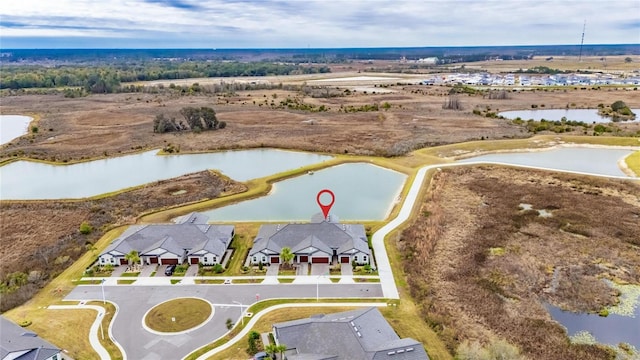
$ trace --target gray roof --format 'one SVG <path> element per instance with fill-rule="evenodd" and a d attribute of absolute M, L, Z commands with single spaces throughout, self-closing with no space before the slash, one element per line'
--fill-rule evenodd
<path fill-rule="evenodd" d="M 382 359 L 399 360 L 422 360 L 429 359 L 422 344 L 410 338 L 400 339 L 393 329 L 387 322 L 376 307 L 351 311 L 274 324 L 273 328 L 278 342 L 286 345 L 288 349 L 296 352 L 298 357 L 287 356 L 292 359 L 313 359 L 378 360 Z"/>
<path fill-rule="evenodd" d="M 153 224 L 132 226 L 106 248 L 100 255 L 117 251 L 125 255 L 135 249 L 141 256 L 153 250 L 160 248 L 177 255 L 182 256 L 186 250 L 190 254 L 203 249 L 218 256 L 222 256 L 231 241 L 234 230 L 234 225 L 206 225 L 207 217 L 199 213 L 192 213 L 183 217 L 175 224 Z"/>
<path fill-rule="evenodd" d="M 13 355 L 10 359 L 21 360 L 42 360 L 47 359 L 60 352 L 60 349 L 39 337 L 35 334 L 24 329 L 2 316 L 0 316 L 0 358 L 3 359 L 11 354 Z M 21 352 L 22 356 L 13 357 Z"/>
<path fill-rule="evenodd" d="M 294 254 L 311 246 L 333 255 L 333 250 L 337 250 L 337 254 L 348 253 L 350 249 L 355 249 L 366 254 L 370 253 L 365 230 L 363 224 L 343 224 L 325 221 L 320 222 L 288 224 L 272 224 L 262 225 L 256 237 L 252 248 L 249 254 L 252 255 L 266 249 L 279 254 L 283 247 L 287 247 L 291 248 Z"/>

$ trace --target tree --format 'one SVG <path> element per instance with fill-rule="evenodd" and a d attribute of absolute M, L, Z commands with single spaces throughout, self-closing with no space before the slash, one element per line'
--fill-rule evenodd
<path fill-rule="evenodd" d="M 226 326 L 228 330 L 231 330 L 232 329 L 234 325 L 232 319 L 228 318 L 226 321 Z"/>
<path fill-rule="evenodd" d="M 631 57 L 627 57 L 624 59 L 625 63 L 631 63 L 633 61 Z"/>
<path fill-rule="evenodd" d="M 191 107 L 185 107 L 180 110 L 180 114 L 184 117 L 187 123 L 192 130 L 198 127 L 202 130 L 201 114 L 200 109 Z"/>
<path fill-rule="evenodd" d="M 275 354 L 278 353 L 279 349 L 278 345 L 272 344 L 268 344 L 270 345 L 265 346 L 265 352 L 270 355 L 273 360 L 275 358 Z"/>
<path fill-rule="evenodd" d="M 135 250 L 133 250 L 126 254 L 124 258 L 132 265 L 137 264 L 139 263 L 141 259 L 137 251 Z"/>
<path fill-rule="evenodd" d="M 257 342 L 258 338 L 259 340 L 260 335 L 259 333 L 255 331 L 251 331 L 249 334 L 248 339 L 248 347 L 247 352 L 250 354 L 254 354 L 258 351 Z"/>
<path fill-rule="evenodd" d="M 281 344 L 276 347 L 276 348 L 280 355 L 280 359 L 284 359 L 284 353 L 287 349 L 287 346 L 285 344 Z"/>
<path fill-rule="evenodd" d="M 208 129 L 216 129 L 218 126 L 218 122 L 215 111 L 211 108 L 207 107 L 201 107 L 200 110 L 200 115 L 205 124 L 205 128 Z"/>
<path fill-rule="evenodd" d="M 283 247 L 281 250 L 280 254 L 283 264 L 288 267 L 293 259 L 295 255 L 294 255 L 289 247 Z"/>

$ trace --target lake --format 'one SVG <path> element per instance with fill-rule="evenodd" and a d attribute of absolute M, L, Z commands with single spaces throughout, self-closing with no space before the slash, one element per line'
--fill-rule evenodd
<path fill-rule="evenodd" d="M 520 110 L 499 112 L 499 115 L 509 119 L 514 119 L 519 118 L 525 121 L 531 119 L 538 121 L 542 119 L 553 121 L 560 121 L 564 116 L 568 120 L 579 121 L 584 122 L 589 124 L 594 123 L 606 123 L 611 122 L 611 118 L 598 115 L 598 109 L 538 109 L 536 110 Z M 637 122 L 640 121 L 640 109 L 631 109 L 637 116 L 633 122 Z"/>
<path fill-rule="evenodd" d="M 497 153 L 477 156 L 457 161 L 462 163 L 467 162 L 485 161 L 490 162 L 498 162 L 516 165 L 539 167 L 555 170 L 579 172 L 610 176 L 627 176 L 617 165 L 618 161 L 634 152 L 634 150 L 628 149 L 601 148 L 579 147 L 560 147 L 548 150 L 514 153 Z"/>
<path fill-rule="evenodd" d="M 0 167 L 0 194 L 2 200 L 8 200 L 82 198 L 119 190 L 209 169 L 215 169 L 235 180 L 242 181 L 258 178 L 322 162 L 333 158 L 325 155 L 270 149 L 256 149 L 250 150 L 195 154 L 167 155 L 156 155 L 156 150 L 136 154 L 69 165 L 53 165 L 29 161 L 18 161 Z"/>
<path fill-rule="evenodd" d="M 28 133 L 28 125 L 33 119 L 27 116 L 13 115 L 0 115 L 0 145 L 8 143 L 14 139 L 19 137 Z"/>
<path fill-rule="evenodd" d="M 401 173 L 366 163 L 346 163 L 317 171 L 311 175 L 307 174 L 273 184 L 272 191 L 266 196 L 204 212 L 214 221 L 309 221 L 312 216 L 321 211 L 316 201 L 316 196 L 322 189 L 330 189 L 335 195 L 335 202 L 330 213 L 344 221 L 375 220 L 384 220 L 400 193 L 407 176 Z M 330 203 L 330 198 L 321 198 L 323 204 Z"/>

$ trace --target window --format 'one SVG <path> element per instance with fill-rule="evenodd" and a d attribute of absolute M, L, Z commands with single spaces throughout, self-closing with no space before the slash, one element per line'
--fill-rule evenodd
<path fill-rule="evenodd" d="M 208 263 L 208 257 L 205 256 L 204 259 L 204 263 Z"/>
<path fill-rule="evenodd" d="M 217 262 L 217 257 L 215 256 L 213 256 L 212 261 L 213 263 Z"/>
<path fill-rule="evenodd" d="M 253 258 L 253 262 L 256 263 L 257 263 L 258 259 L 257 261 L 257 256 L 254 256 Z"/>
<path fill-rule="evenodd" d="M 100 263 L 104 263 L 105 262 L 105 258 L 100 257 L 102 258 L 100 258 Z"/>
<path fill-rule="evenodd" d="M 265 263 L 266 263 L 267 259 L 266 260 L 266 256 L 262 256 L 262 262 Z"/>
<path fill-rule="evenodd" d="M 367 257 L 365 254 L 363 257 L 363 262 L 367 262 Z"/>

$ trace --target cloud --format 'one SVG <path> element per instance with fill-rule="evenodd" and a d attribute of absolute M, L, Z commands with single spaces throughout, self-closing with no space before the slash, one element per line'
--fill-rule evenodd
<path fill-rule="evenodd" d="M 565 0 L 561 1 L 529 0 L 512 1 L 474 0 L 431 1 L 427 0 L 397 0 L 393 1 L 367 0 L 326 1 L 320 0 L 210 0 L 206 1 L 186 0 L 59 0 L 55 1 L 21 0 L 4 3 L 0 10 L 0 37 L 4 46 L 38 47 L 37 38 L 50 40 L 54 36 L 69 36 L 75 38 L 92 38 L 96 48 L 120 38 L 131 47 L 145 47 L 149 44 L 161 47 L 311 47 L 457 46 L 493 45 L 570 44 L 579 43 L 584 19 L 588 20 L 585 43 L 639 43 L 640 2 L 636 0 L 582 1 Z"/>

